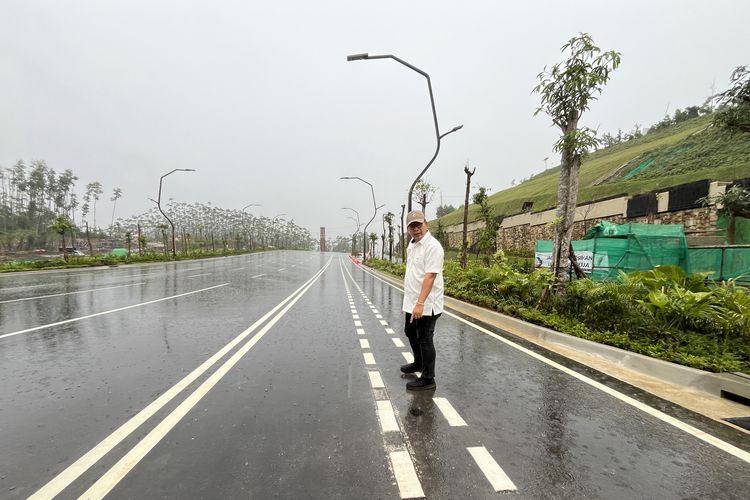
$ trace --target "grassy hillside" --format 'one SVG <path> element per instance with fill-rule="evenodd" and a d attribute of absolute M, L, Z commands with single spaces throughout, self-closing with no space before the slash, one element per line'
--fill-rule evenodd
<path fill-rule="evenodd" d="M 725 181 L 750 177 L 750 134 L 728 134 L 710 126 L 711 115 L 686 121 L 677 125 L 596 152 L 588 156 L 582 164 L 580 176 L 579 203 L 601 199 L 620 194 L 637 195 L 687 182 L 705 179 Z M 524 201 L 533 201 L 533 212 L 554 208 L 556 201 L 559 172 L 559 167 L 546 171 L 517 186 L 495 193 L 489 199 L 497 216 L 507 216 L 520 213 Z M 443 226 L 461 223 L 464 211 L 460 209 L 440 219 Z M 595 185 L 599 181 L 618 170 L 624 163 L 629 165 L 617 178 Z M 469 213 L 469 221 L 478 218 L 478 208 L 472 204 Z M 623 177 L 645 163 L 647 167 L 627 178 Z"/>

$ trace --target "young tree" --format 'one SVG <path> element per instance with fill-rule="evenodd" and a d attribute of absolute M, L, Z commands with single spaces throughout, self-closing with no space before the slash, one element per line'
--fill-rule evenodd
<path fill-rule="evenodd" d="M 463 169 L 467 177 L 466 182 L 465 198 L 463 218 L 462 246 L 461 255 L 461 267 L 465 269 L 467 265 L 467 257 L 468 241 L 467 237 L 468 215 L 469 204 L 470 186 L 471 185 L 470 180 L 476 169 L 469 170 L 468 162 Z"/>
<path fill-rule="evenodd" d="M 478 252 L 484 254 L 485 262 L 489 264 L 490 258 L 495 252 L 496 246 L 496 240 L 498 225 L 494 215 L 494 211 L 489 204 L 489 197 L 487 194 L 487 188 L 483 187 L 479 187 L 478 192 L 473 195 L 472 202 L 479 206 L 480 216 L 484 223 L 484 228 L 479 232 L 478 239 Z"/>
<path fill-rule="evenodd" d="M 582 33 L 570 39 L 561 49 L 561 53 L 569 52 L 567 59 L 538 74 L 539 83 L 532 91 L 541 95 L 541 104 L 534 114 L 545 113 L 551 117 L 553 122 L 563 134 L 554 146 L 555 151 L 561 153 L 561 166 L 557 202 L 557 220 L 552 261 L 552 270 L 556 278 L 559 295 L 565 295 L 566 273 L 568 265 L 579 182 L 580 162 L 589 149 L 598 144 L 594 131 L 586 127 L 579 128 L 579 122 L 582 114 L 596 98 L 610 78 L 610 73 L 620 65 L 620 53 L 612 51 L 602 53 L 587 33 Z"/>
<path fill-rule="evenodd" d="M 423 213 L 425 213 L 426 207 L 431 201 L 433 197 L 437 190 L 437 188 L 426 182 L 421 179 L 415 186 L 413 193 L 413 200 L 417 202 L 421 207 Z"/>
<path fill-rule="evenodd" d="M 68 254 L 66 244 L 65 235 L 67 232 L 71 232 L 75 228 L 72 222 L 66 215 L 61 215 L 56 218 L 53 224 L 49 225 L 49 229 L 60 235 L 61 239 L 61 246 L 63 253 L 63 257 L 66 262 L 68 259 Z"/>
<path fill-rule="evenodd" d="M 113 208 L 111 222 L 110 227 L 114 224 L 115 211 L 117 200 L 122 197 L 122 190 L 118 187 L 114 188 L 112 197 L 110 199 L 113 203 Z"/>
<path fill-rule="evenodd" d="M 714 118 L 714 124 L 718 126 L 729 130 L 745 132 L 746 133 L 750 132 L 750 66 L 740 66 L 735 69 L 730 78 L 730 87 L 723 92 L 715 95 L 711 98 L 720 108 Z"/>
<path fill-rule="evenodd" d="M 384 219 L 388 226 L 389 255 L 389 261 L 393 262 L 392 261 L 393 247 L 394 236 L 393 238 L 393 221 L 395 214 L 389 211 L 388 213 L 384 215 Z"/>

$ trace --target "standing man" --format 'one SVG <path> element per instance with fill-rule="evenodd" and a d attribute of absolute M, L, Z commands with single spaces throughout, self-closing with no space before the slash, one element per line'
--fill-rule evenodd
<path fill-rule="evenodd" d="M 402 373 L 414 373 L 421 370 L 421 377 L 406 384 L 406 389 L 412 391 L 435 389 L 434 373 L 436 352 L 433 343 L 433 336 L 436 322 L 443 311 L 443 272 L 444 252 L 442 246 L 429 232 L 424 215 L 421 211 L 412 211 L 407 214 L 406 221 L 410 242 L 407 248 L 407 259 L 404 283 L 404 297 L 402 310 L 405 314 L 405 324 L 404 331 L 410 343 L 415 362 L 401 366 Z"/>

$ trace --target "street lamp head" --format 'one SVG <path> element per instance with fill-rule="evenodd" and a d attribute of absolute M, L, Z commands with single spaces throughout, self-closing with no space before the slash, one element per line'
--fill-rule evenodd
<path fill-rule="evenodd" d="M 350 62 L 353 61 L 360 60 L 364 60 L 369 58 L 369 54 L 367 53 L 363 53 L 359 54 L 348 55 L 346 60 Z"/>
<path fill-rule="evenodd" d="M 194 169 L 187 168 L 185 169 L 178 169 L 176 170 L 183 171 L 188 171 L 192 172 L 193 171 L 197 171 Z"/>
<path fill-rule="evenodd" d="M 345 176 L 341 176 L 343 177 L 340 177 L 340 179 L 354 179 L 354 177 Z"/>
<path fill-rule="evenodd" d="M 455 127 L 450 131 L 453 132 L 454 132 L 459 130 L 463 128 L 463 124 L 459 125 Z"/>

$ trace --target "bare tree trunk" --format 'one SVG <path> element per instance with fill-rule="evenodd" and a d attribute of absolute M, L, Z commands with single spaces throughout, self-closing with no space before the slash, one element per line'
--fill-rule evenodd
<path fill-rule="evenodd" d="M 93 257 L 94 253 L 93 252 L 93 246 L 91 240 L 88 222 L 86 222 L 86 234 L 87 240 L 89 247 L 89 252 L 91 257 Z"/>
<path fill-rule="evenodd" d="M 556 278 L 558 295 L 564 296 L 568 277 L 567 273 L 569 265 L 573 226 L 575 219 L 576 204 L 579 181 L 580 157 L 571 151 L 564 150 L 562 156 L 560 179 L 558 191 L 557 215 L 558 221 L 553 249 L 552 271 Z M 577 128 L 577 120 L 570 119 L 564 134 L 574 133 Z"/>
<path fill-rule="evenodd" d="M 142 237 L 140 224 L 137 224 L 138 243 L 139 255 L 143 255 L 142 241 Z"/>
<path fill-rule="evenodd" d="M 466 182 L 463 227 L 462 247 L 461 258 L 461 267 L 465 269 L 467 265 L 467 251 L 468 245 L 467 236 L 468 214 L 470 187 L 470 180 L 472 175 L 474 175 L 476 168 L 470 171 L 467 164 L 464 169 L 467 177 Z"/>

